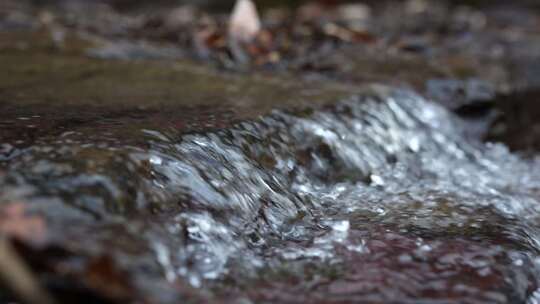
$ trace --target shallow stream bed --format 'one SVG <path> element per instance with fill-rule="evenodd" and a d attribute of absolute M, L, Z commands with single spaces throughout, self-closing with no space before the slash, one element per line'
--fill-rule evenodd
<path fill-rule="evenodd" d="M 473 46 L 455 56 L 446 48 L 433 57 L 391 55 L 399 64 L 368 51 L 369 57 L 353 56 L 359 49 L 348 46 L 325 58 L 331 63 L 349 57 L 351 65 L 328 73 L 290 69 L 234 71 L 219 69 L 185 57 L 156 60 L 96 58 L 94 51 L 104 42 L 86 32 L 67 31 L 63 47 L 58 48 L 47 31 L 33 29 L 0 30 L 0 177 L 0 246 L 8 238 L 10 245 L 50 299 L 60 303 L 540 303 L 540 176 L 538 91 L 527 77 L 534 69 L 537 34 L 514 29 L 532 50 L 519 53 L 511 46 L 507 62 L 477 54 Z M 0 302 L 8 303 L 18 296 L 17 273 L 6 271 L 4 246 L 0 247 Z M 507 39 L 507 32 L 492 32 L 497 41 Z"/>

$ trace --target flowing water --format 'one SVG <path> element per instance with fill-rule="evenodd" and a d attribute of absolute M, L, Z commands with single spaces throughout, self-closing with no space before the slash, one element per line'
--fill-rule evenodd
<path fill-rule="evenodd" d="M 166 304 L 181 296 L 184 300 L 244 303 L 540 303 L 540 158 L 519 156 L 500 143 L 484 143 L 469 123 L 442 107 L 407 90 L 378 87 L 367 93 L 354 96 L 328 107 L 297 112 L 276 111 L 269 115 L 212 132 L 185 134 L 173 129 L 141 130 L 146 147 L 117 144 L 105 134 L 67 132 L 58 137 L 40 139 L 30 146 L 18 149 L 5 144 L 0 154 L 2 191 L 0 201 L 28 200 L 34 209 L 50 217 L 49 230 L 63 232 L 49 238 L 70 242 L 72 250 L 96 253 L 106 251 L 128 268 L 141 292 Z"/>

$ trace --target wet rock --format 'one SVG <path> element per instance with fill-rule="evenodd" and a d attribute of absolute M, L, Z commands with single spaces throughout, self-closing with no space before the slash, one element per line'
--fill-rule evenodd
<path fill-rule="evenodd" d="M 536 90 L 529 90 L 496 97 L 493 107 L 498 113 L 497 119 L 493 123 L 487 136 L 487 140 L 491 141 L 502 142 L 509 146 L 511 149 L 522 152 L 529 155 L 536 153 L 540 148 L 540 142 L 538 141 L 540 133 L 540 126 L 538 122 L 540 115 L 540 110 L 537 104 L 540 93 Z"/>
<path fill-rule="evenodd" d="M 430 97 L 451 109 L 457 109 L 465 106 L 472 101 L 476 102 L 489 101 L 495 97 L 495 88 L 490 83 L 474 79 L 463 80 L 447 79 L 433 79 L 428 81 L 426 85 L 427 93 Z"/>
<path fill-rule="evenodd" d="M 126 142 L 137 142 L 141 138 L 143 129 L 178 129 L 184 132 L 224 127 L 234 122 L 267 113 L 276 107 L 276 100 L 280 100 L 278 107 L 298 107 L 309 104 L 323 104 L 348 96 L 353 90 L 346 86 L 328 82 L 322 86 L 316 81 L 294 81 L 291 75 L 283 74 L 275 78 L 262 74 L 251 76 L 226 74 L 185 61 L 178 61 L 171 64 L 162 61 L 130 62 L 109 62 L 88 58 L 69 44 L 66 50 L 59 53 L 50 53 L 46 46 L 42 47 L 34 42 L 32 48 L 25 51 L 6 49 L 1 54 L 7 74 L 0 82 L 1 100 L 0 108 L 5 113 L 1 132 L 4 143 L 28 145 L 44 136 L 65 134 L 71 137 L 97 136 L 105 140 L 122 140 Z M 17 35 L 5 32 L 4 37 L 29 42 L 40 38 L 40 34 L 27 34 Z M 63 52 L 76 54 L 67 57 Z"/>

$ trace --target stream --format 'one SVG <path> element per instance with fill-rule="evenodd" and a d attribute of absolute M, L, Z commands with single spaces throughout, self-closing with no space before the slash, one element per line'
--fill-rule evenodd
<path fill-rule="evenodd" d="M 504 144 L 482 142 L 482 138 L 469 135 L 472 125 L 448 110 L 407 90 L 376 86 L 364 93 L 352 96 L 330 106 L 301 112 L 277 111 L 255 120 L 238 123 L 228 128 L 203 133 L 179 134 L 173 130 L 140 130 L 149 147 L 121 146 L 91 139 L 79 132 L 67 132 L 52 140 L 42 140 L 29 147 L 4 153 L 2 165 L 6 173 L 0 181 L 3 200 L 31 201 L 36 209 L 61 220 L 56 228 L 64 233 L 51 239 L 76 240 L 74 246 L 104 250 L 136 269 L 133 274 L 140 285 L 166 302 L 166 293 L 160 293 L 150 281 L 186 282 L 190 298 L 239 303 L 361 302 L 370 303 L 537 303 L 540 273 L 539 239 L 540 227 L 540 159 L 512 153 Z M 120 230 L 125 236 L 113 235 Z"/>
<path fill-rule="evenodd" d="M 540 14 L 530 1 L 475 1 L 463 6 L 464 1 L 367 1 L 363 4 L 338 1 L 296 1 L 288 7 L 274 7 L 276 1 L 260 1 L 261 28 L 249 42 L 230 41 L 227 12 L 215 1 L 162 1 L 149 5 L 136 0 L 62 1 L 0 0 L 0 271 L 0 303 L 162 304 L 191 303 L 257 304 L 262 303 L 392 303 L 467 304 L 492 303 L 540 304 L 540 116 L 538 80 L 540 65 Z"/>

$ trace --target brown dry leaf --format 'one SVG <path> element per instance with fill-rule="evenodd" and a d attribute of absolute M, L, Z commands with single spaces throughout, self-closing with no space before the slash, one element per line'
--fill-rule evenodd
<path fill-rule="evenodd" d="M 108 256 L 102 256 L 90 261 L 85 274 L 85 280 L 90 287 L 111 299 L 121 302 L 129 302 L 135 296 L 134 289 L 128 279 L 128 275 L 119 269 L 118 269 L 114 260 Z"/>
<path fill-rule="evenodd" d="M 255 4 L 250 0 L 237 0 L 230 19 L 229 28 L 229 34 L 230 38 L 240 42 L 249 42 L 253 40 L 261 29 L 261 25 L 260 18 L 257 11 Z"/>
<path fill-rule="evenodd" d="M 6 205 L 0 209 L 0 233 L 6 236 L 24 241 L 27 241 L 35 243 L 42 243 L 46 237 L 46 224 L 43 218 L 35 215 L 30 215 L 26 214 L 26 210 L 24 203 L 12 203 L 7 205 Z"/>

